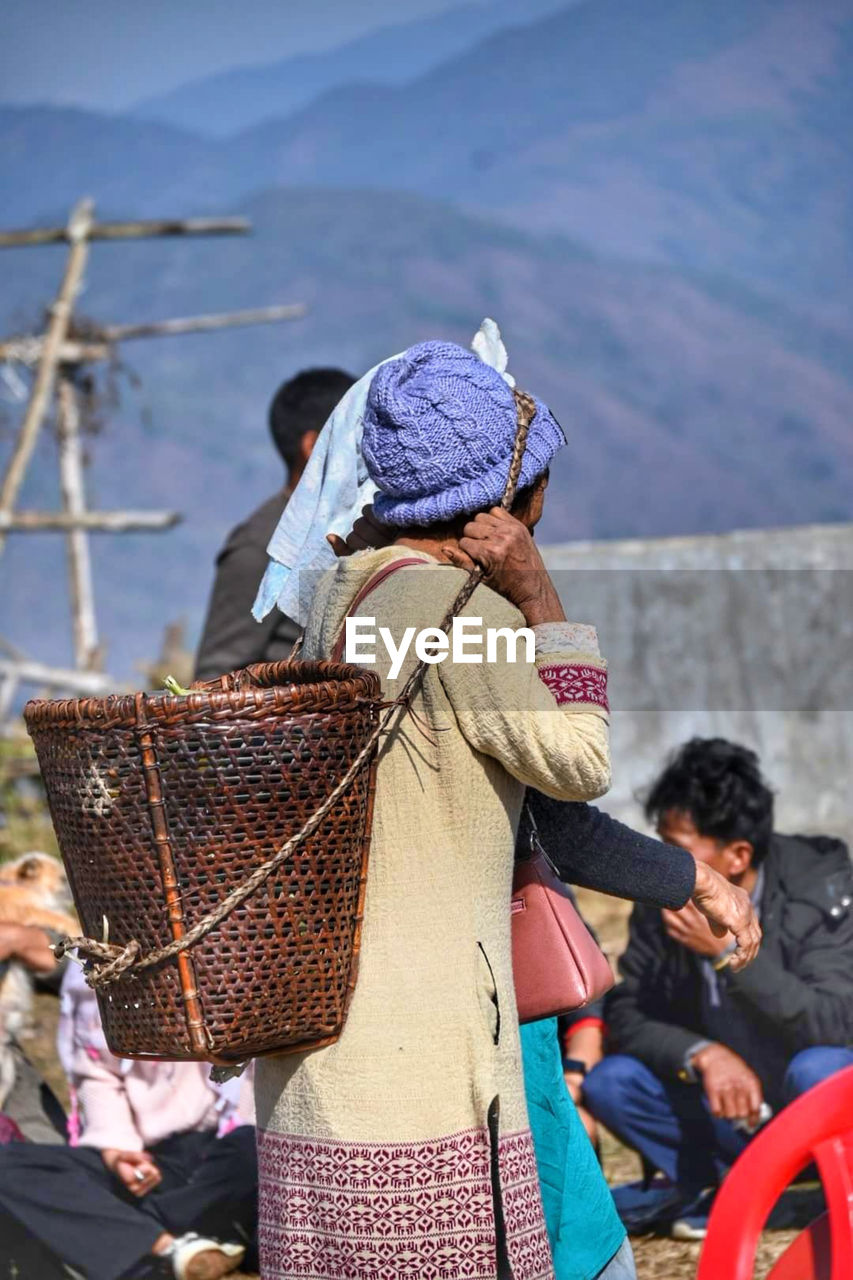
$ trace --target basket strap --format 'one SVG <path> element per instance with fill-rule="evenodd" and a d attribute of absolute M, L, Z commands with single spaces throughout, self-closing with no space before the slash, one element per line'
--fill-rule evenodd
<path fill-rule="evenodd" d="M 344 652 L 346 619 L 354 615 L 365 599 L 374 591 L 390 576 L 398 570 L 408 566 L 421 565 L 427 565 L 425 561 L 417 557 L 408 556 L 395 560 L 381 569 L 364 584 L 354 598 L 344 619 L 337 639 L 331 655 L 331 660 L 336 663 L 341 661 Z"/>
<path fill-rule="evenodd" d="M 98 988 L 120 980 L 126 972 L 137 972 L 162 963 L 191 948 L 214 929 L 237 907 L 247 901 L 304 840 L 310 837 L 372 759 L 380 738 L 391 729 L 393 721 L 402 708 L 408 708 L 431 664 L 421 660 L 408 677 L 397 699 L 385 705 L 383 713 L 348 769 L 300 829 L 210 911 L 187 930 L 183 937 L 144 955 L 135 938 L 122 947 L 84 937 L 64 938 L 52 949 L 59 960 L 67 950 L 75 949 L 87 959 L 86 980 L 91 987 Z M 529 428 L 536 412 L 536 403 L 531 397 L 515 388 L 518 426 L 501 508 L 509 511 L 516 495 Z M 456 615 L 463 609 L 484 577 L 484 570 L 479 565 L 471 570 L 441 624 L 441 630 L 447 631 Z M 386 568 L 392 571 L 404 564 L 402 558 Z"/>

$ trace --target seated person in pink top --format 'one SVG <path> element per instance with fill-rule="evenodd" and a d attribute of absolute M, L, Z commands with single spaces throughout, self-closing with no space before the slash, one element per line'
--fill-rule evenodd
<path fill-rule="evenodd" d="M 0 1149 L 0 1258 L 28 1243 L 52 1254 L 61 1275 L 61 1263 L 90 1280 L 151 1277 L 181 1280 L 217 1280 L 238 1267 L 254 1237 L 257 1212 L 257 1167 L 249 1075 L 220 1087 L 209 1082 L 209 1064 L 119 1060 L 109 1053 L 102 1033 L 96 1002 L 77 965 L 70 965 L 63 981 L 58 1049 L 69 1080 L 72 1100 L 69 1147 L 18 1143 Z"/>

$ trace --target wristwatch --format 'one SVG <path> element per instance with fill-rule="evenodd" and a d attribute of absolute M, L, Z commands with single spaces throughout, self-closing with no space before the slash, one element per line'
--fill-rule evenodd
<path fill-rule="evenodd" d="M 583 1076 L 587 1075 L 587 1065 L 583 1060 L 570 1057 L 563 1057 L 562 1062 L 562 1068 L 564 1073 L 571 1073 Z"/>

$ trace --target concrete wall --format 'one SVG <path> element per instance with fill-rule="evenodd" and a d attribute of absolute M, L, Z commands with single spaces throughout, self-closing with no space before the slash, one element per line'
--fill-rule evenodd
<path fill-rule="evenodd" d="M 777 828 L 784 831 L 822 831 L 840 834 L 853 843 L 853 523 L 670 539 L 567 544 L 544 549 L 569 619 L 595 622 L 610 670 L 613 733 L 614 785 L 604 807 L 629 822 L 643 824 L 635 794 L 652 778 L 667 752 L 691 735 L 722 735 L 757 748 L 767 775 L 777 790 Z"/>

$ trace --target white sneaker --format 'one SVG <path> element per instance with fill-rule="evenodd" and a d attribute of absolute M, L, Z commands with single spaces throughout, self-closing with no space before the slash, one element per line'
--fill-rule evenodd
<path fill-rule="evenodd" d="M 245 1247 L 234 1243 L 223 1243 L 211 1238 L 201 1237 L 194 1233 L 188 1233 L 175 1240 L 168 1254 L 176 1280 L 219 1280 L 238 1267 L 245 1254 Z"/>
<path fill-rule="evenodd" d="M 669 1234 L 672 1239 L 680 1241 L 690 1241 L 695 1242 L 704 1240 L 707 1235 L 707 1219 L 702 1223 L 698 1223 L 694 1220 L 687 1218 L 677 1219 L 670 1225 Z"/>

